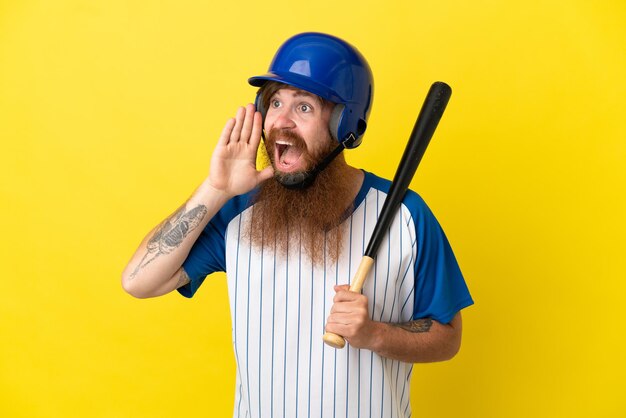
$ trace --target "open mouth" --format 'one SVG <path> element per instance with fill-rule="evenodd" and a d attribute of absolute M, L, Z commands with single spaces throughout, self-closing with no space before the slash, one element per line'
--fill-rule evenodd
<path fill-rule="evenodd" d="M 289 171 L 290 168 L 294 167 L 301 157 L 303 152 L 301 148 L 294 146 L 291 142 L 283 140 L 277 140 L 275 144 L 275 152 L 274 150 L 275 158 L 275 162 L 278 167 L 281 171 Z"/>

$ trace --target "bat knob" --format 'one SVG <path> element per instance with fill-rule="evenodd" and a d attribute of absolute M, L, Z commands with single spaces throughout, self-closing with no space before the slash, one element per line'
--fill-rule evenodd
<path fill-rule="evenodd" d="M 327 332 L 323 335 L 323 339 L 326 344 L 335 348 L 340 349 L 344 347 L 345 345 L 345 341 L 343 337 L 333 333 Z"/>

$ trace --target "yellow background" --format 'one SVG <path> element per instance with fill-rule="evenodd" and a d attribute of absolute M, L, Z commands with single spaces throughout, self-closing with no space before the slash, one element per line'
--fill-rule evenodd
<path fill-rule="evenodd" d="M 625 197 L 626 163 L 626 3 L 622 0 L 515 0 L 255 2 L 233 1 L 8 0 L 0 2 L 0 257 L 0 417 L 187 417 L 228 416 L 233 412 L 234 368 L 225 280 L 221 274 L 207 280 L 195 299 L 189 301 L 175 294 L 152 300 L 138 301 L 123 293 L 118 280 L 123 267 L 145 233 L 186 199 L 207 173 L 211 150 L 226 119 L 255 95 L 246 78 L 265 71 L 276 48 L 289 36 L 308 29 L 333 33 L 355 43 L 371 63 L 376 79 L 375 104 L 363 146 L 348 153 L 351 163 L 391 178 L 429 84 L 440 79 L 454 87 L 451 101 L 412 185 L 427 201 L 448 233 L 477 305 L 465 310 L 463 351 L 450 363 L 416 366 L 413 373 L 413 408 L 415 417 L 626 417 L 626 313 Z"/>

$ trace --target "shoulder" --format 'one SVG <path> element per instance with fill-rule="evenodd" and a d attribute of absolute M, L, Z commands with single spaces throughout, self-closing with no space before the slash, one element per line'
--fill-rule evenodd
<path fill-rule="evenodd" d="M 381 177 L 371 172 L 363 170 L 364 174 L 363 188 L 370 189 L 375 189 L 387 193 L 389 190 L 392 182 L 390 180 Z"/>
<path fill-rule="evenodd" d="M 392 184 L 391 180 L 379 176 L 370 172 L 364 171 L 365 175 L 363 184 L 363 188 L 366 191 L 373 189 L 388 194 Z M 428 206 L 421 196 L 416 192 L 410 189 L 408 189 L 403 199 L 402 203 L 411 213 L 417 213 L 426 211 L 429 212 Z"/>

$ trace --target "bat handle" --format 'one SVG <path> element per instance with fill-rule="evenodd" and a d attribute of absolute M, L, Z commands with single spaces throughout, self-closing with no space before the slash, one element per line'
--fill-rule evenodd
<path fill-rule="evenodd" d="M 363 256 L 352 282 L 349 290 L 353 292 L 359 292 L 361 291 L 366 278 L 374 263 L 374 258 L 367 256 Z M 326 344 L 335 348 L 342 349 L 345 345 L 345 339 L 341 336 L 337 334 L 329 332 L 327 332 L 323 335 L 323 339 Z"/>

